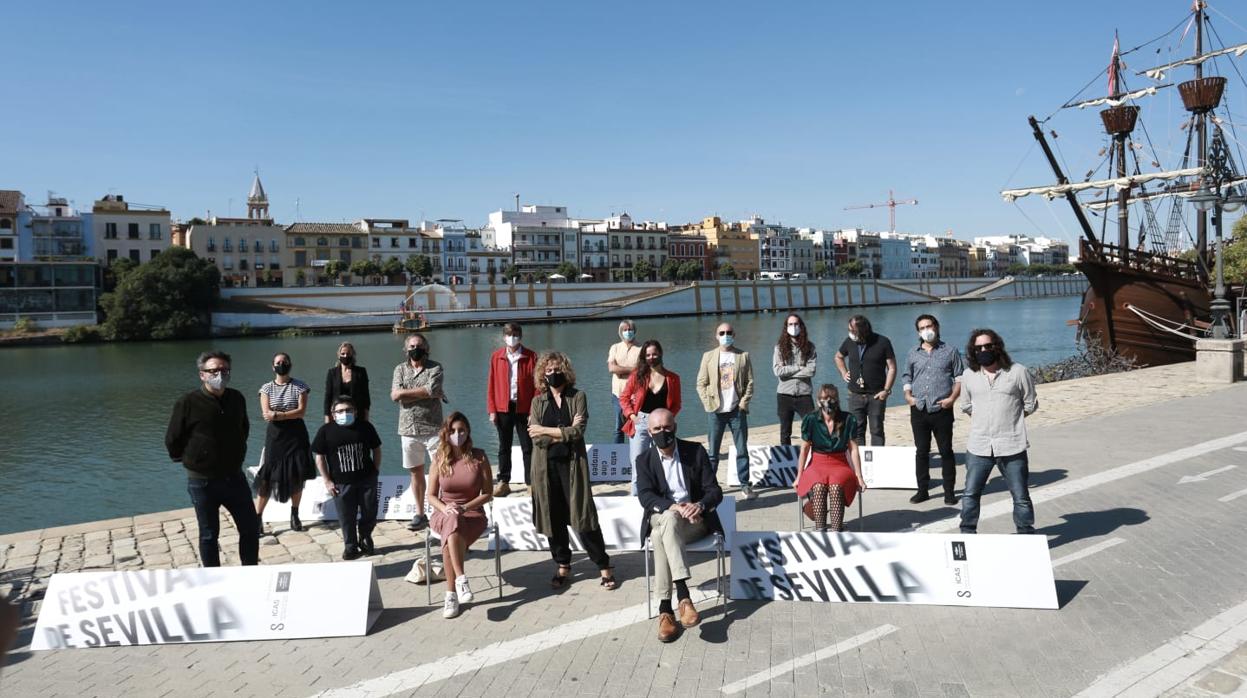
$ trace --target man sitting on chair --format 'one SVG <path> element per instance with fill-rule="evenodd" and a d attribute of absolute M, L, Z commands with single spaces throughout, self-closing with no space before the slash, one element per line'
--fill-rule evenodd
<path fill-rule="evenodd" d="M 705 448 L 698 443 L 677 439 L 675 417 L 668 409 L 656 409 L 649 415 L 648 426 L 654 445 L 639 456 L 635 464 L 638 498 L 644 511 L 641 532 L 642 541 L 653 531 L 652 542 L 655 561 L 655 579 L 660 601 L 658 638 L 663 642 L 673 642 L 679 632 L 671 601 L 673 582 L 678 600 L 680 624 L 687 628 L 697 625 L 700 617 L 691 600 L 687 583 L 690 575 L 686 559 L 685 545 L 713 533 L 722 533 L 723 529 L 715 509 L 722 502 L 723 494 Z"/>

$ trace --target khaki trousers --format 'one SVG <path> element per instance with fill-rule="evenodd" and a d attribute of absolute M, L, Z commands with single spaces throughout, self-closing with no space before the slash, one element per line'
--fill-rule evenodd
<path fill-rule="evenodd" d="M 704 538 L 708 530 L 704 519 L 695 525 L 673 511 L 669 510 L 660 514 L 652 514 L 650 518 L 651 530 L 651 543 L 654 551 L 656 588 L 660 600 L 670 600 L 672 595 L 672 580 L 682 580 L 690 577 L 686 559 L 685 544 Z"/>

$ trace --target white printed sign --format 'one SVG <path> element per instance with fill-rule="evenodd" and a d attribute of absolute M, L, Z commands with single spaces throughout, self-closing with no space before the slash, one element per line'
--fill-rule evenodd
<path fill-rule="evenodd" d="M 632 465 L 629 461 L 630 457 L 628 444 L 586 444 L 590 478 L 590 482 L 630 482 L 632 478 Z M 515 444 L 512 448 L 512 467 L 510 484 L 524 484 L 522 449 Z"/>
<path fill-rule="evenodd" d="M 350 562 L 156 570 L 108 571 L 54 574 L 50 581 L 41 607 L 31 646 L 33 650 L 254 640 L 355 636 L 365 635 L 383 608 L 372 562 Z"/>
<path fill-rule="evenodd" d="M 1057 601 L 1047 539 L 1040 535 L 962 535 L 958 534 L 774 532 L 739 531 L 731 543 L 731 595 L 732 599 L 915 604 L 1056 609 Z"/>
<path fill-rule="evenodd" d="M 615 550 L 641 550 L 640 529 L 643 511 L 638 499 L 631 496 L 595 496 L 594 501 L 601 530 L 607 548 Z M 493 501 L 493 513 L 499 525 L 499 532 L 504 546 L 509 549 L 534 551 L 549 549 L 549 542 L 546 536 L 539 534 L 534 527 L 531 498 L 502 498 Z M 725 533 L 725 540 L 730 543 L 735 533 L 736 522 L 734 498 L 726 497 L 716 509 Z M 574 530 L 569 537 L 573 550 L 583 551 L 583 547 Z M 493 549 L 492 538 L 488 548 Z"/>
<path fill-rule="evenodd" d="M 378 520 L 410 520 L 416 512 L 414 495 L 410 488 L 410 475 L 384 475 L 378 477 L 377 497 L 378 505 Z M 299 508 L 299 516 L 302 521 L 319 521 L 338 520 L 335 500 L 328 492 L 322 478 L 318 477 L 305 482 Z M 291 504 L 270 500 L 264 509 L 263 522 L 289 521 Z M 425 503 L 425 515 L 431 514 L 431 508 Z"/>
<path fill-rule="evenodd" d="M 797 459 L 800 453 L 800 446 L 783 446 L 777 445 L 769 446 L 749 444 L 747 448 L 751 484 L 755 487 L 791 487 L 796 483 Z M 719 464 L 727 466 L 728 485 L 739 487 L 740 483 L 736 467 L 736 450 L 733 444 L 729 449 L 727 461 L 721 459 Z"/>
<path fill-rule="evenodd" d="M 915 459 L 916 449 L 911 446 L 865 447 L 859 448 L 863 478 L 868 489 L 904 489 L 917 490 L 917 483 L 915 469 Z"/>

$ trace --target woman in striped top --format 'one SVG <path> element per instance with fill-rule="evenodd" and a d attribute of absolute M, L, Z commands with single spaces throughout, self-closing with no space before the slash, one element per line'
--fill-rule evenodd
<path fill-rule="evenodd" d="M 309 437 L 304 421 L 310 389 L 306 383 L 290 376 L 292 364 L 289 354 L 279 353 L 273 357 L 274 379 L 261 387 L 259 391 L 261 413 L 268 424 L 261 466 L 255 478 L 258 497 L 256 505 L 257 513 L 261 518 L 270 496 L 281 502 L 291 501 L 291 530 L 303 531 L 298 512 L 304 482 L 316 476 L 312 462 Z"/>

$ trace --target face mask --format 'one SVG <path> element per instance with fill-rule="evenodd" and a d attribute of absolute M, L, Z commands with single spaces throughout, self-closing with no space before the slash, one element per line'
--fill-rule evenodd
<path fill-rule="evenodd" d="M 796 326 L 789 325 L 787 328 L 787 332 L 789 336 L 794 337 L 798 337 L 800 334 L 800 326 Z"/>
<path fill-rule="evenodd" d="M 621 334 L 622 338 L 626 341 L 632 341 L 635 336 L 635 331 L 630 329 L 628 330 L 624 330 Z"/>
<path fill-rule="evenodd" d="M 919 331 L 919 335 L 922 340 L 929 343 L 934 342 L 937 336 L 936 331 L 930 328 Z"/>
<path fill-rule="evenodd" d="M 659 367 L 662 363 L 662 358 L 661 356 L 647 359 L 647 364 L 652 367 Z"/>
<path fill-rule="evenodd" d="M 288 375 L 291 369 L 291 364 L 286 362 L 280 362 L 275 364 L 273 368 L 275 375 L 284 376 Z"/>
<path fill-rule="evenodd" d="M 567 383 L 567 377 L 565 373 L 560 371 L 556 371 L 545 376 L 548 385 L 553 388 L 561 388 Z"/>
<path fill-rule="evenodd" d="M 519 346 L 521 339 L 520 337 L 512 335 L 504 336 L 504 341 L 507 347 L 514 348 Z"/>
<path fill-rule="evenodd" d="M 343 426 L 349 426 L 353 424 L 355 420 L 355 417 L 354 413 L 340 413 L 334 412 L 334 419 L 337 424 Z"/>
<path fill-rule="evenodd" d="M 673 431 L 660 430 L 656 432 L 651 433 L 651 437 L 655 445 L 661 449 L 667 449 L 672 447 L 676 441 L 676 437 Z"/>
<path fill-rule="evenodd" d="M 206 383 L 213 391 L 222 391 L 229 384 L 229 377 L 224 374 L 209 374 Z"/>
<path fill-rule="evenodd" d="M 734 335 L 719 335 L 718 340 L 720 346 L 725 348 L 730 347 L 734 344 Z"/>
<path fill-rule="evenodd" d="M 848 334 L 848 338 L 855 343 L 860 343 L 860 337 L 855 333 L 850 331 Z"/>
<path fill-rule="evenodd" d="M 339 361 L 341 365 L 346 366 L 351 366 L 354 362 L 354 357 L 349 355 L 345 356 L 339 356 Z"/>
<path fill-rule="evenodd" d="M 998 358 L 997 352 L 993 350 L 980 350 L 976 352 L 976 359 L 980 366 L 989 366 L 995 364 Z"/>
<path fill-rule="evenodd" d="M 819 405 L 820 409 L 824 412 L 830 414 L 834 413 L 836 410 L 836 406 L 834 402 L 830 400 L 820 400 Z"/>
<path fill-rule="evenodd" d="M 416 347 L 408 350 L 408 358 L 414 361 L 422 361 L 427 355 L 427 350 L 423 347 Z"/>
<path fill-rule="evenodd" d="M 449 440 L 452 445 L 456 447 L 462 447 L 466 443 L 468 438 L 466 433 L 458 432 L 452 432 L 449 436 Z"/>

